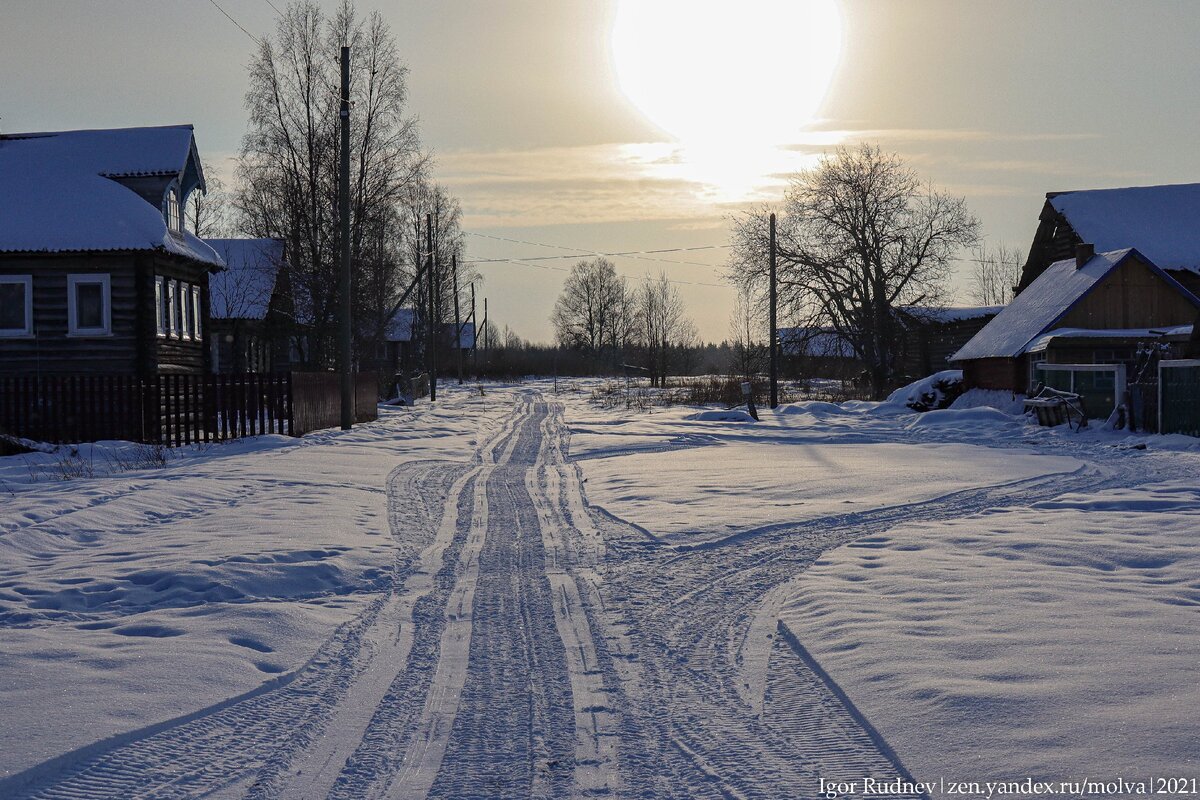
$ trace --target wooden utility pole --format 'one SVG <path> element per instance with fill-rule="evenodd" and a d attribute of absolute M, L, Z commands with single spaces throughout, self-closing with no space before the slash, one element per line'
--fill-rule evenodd
<path fill-rule="evenodd" d="M 485 295 L 483 299 L 483 307 L 484 311 L 483 324 L 484 348 L 485 369 L 488 365 L 488 361 L 490 354 L 488 348 L 490 344 L 488 330 L 488 300 Z"/>
<path fill-rule="evenodd" d="M 474 328 L 473 333 L 472 348 L 473 372 L 477 382 L 479 379 L 478 353 L 480 330 L 476 313 L 475 285 L 473 281 L 470 285 L 471 291 L 471 318 Z"/>
<path fill-rule="evenodd" d="M 770 408 L 774 409 L 779 405 L 778 394 L 777 293 L 776 220 L 776 216 L 773 212 L 770 216 L 769 254 L 769 345 L 770 349 L 769 362 L 770 395 L 769 400 Z"/>
<path fill-rule="evenodd" d="M 352 371 L 351 272 L 350 205 L 349 173 L 350 169 L 350 104 L 349 100 L 350 72 L 350 47 L 342 46 L 341 51 L 340 153 L 339 178 L 338 186 L 341 246 L 340 283 L 341 316 L 340 335 L 340 359 L 341 429 L 350 430 L 354 420 L 354 388 Z"/>
<path fill-rule="evenodd" d="M 435 275 L 436 265 L 433 249 L 432 214 L 426 214 L 426 230 L 428 290 L 427 321 L 427 369 L 429 382 L 431 402 L 436 401 L 437 380 L 436 339 L 436 282 Z"/>
<path fill-rule="evenodd" d="M 452 274 L 454 301 L 455 327 L 456 334 L 455 341 L 455 346 L 457 362 L 458 384 L 463 385 L 463 367 L 462 344 L 463 325 L 461 321 L 460 309 L 459 290 L 457 276 L 457 256 L 452 254 Z"/>

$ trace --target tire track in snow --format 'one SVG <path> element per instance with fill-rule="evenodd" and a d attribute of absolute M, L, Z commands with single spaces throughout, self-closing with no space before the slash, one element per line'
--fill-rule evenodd
<path fill-rule="evenodd" d="M 538 518 L 524 480 L 541 447 L 541 424 L 547 408 L 538 404 L 488 481 L 487 500 L 490 509 L 486 542 L 480 553 L 474 612 L 475 620 L 458 711 L 445 744 L 444 756 L 427 796 L 458 798 L 531 797 L 566 797 L 572 788 L 575 745 L 573 712 L 566 657 L 554 623 L 552 588 L 545 572 L 545 555 Z M 396 797 L 421 797 L 425 786 L 404 775 Z"/>
<path fill-rule="evenodd" d="M 1111 481 L 1111 474 L 1088 468 L 1077 473 L 1010 486 L 970 490 L 925 503 L 822 519 L 694 549 L 656 547 L 609 515 L 598 514 L 595 521 L 610 533 L 610 560 L 602 589 L 606 632 L 631 705 L 649 739 L 672 744 L 661 756 L 680 778 L 690 797 L 814 796 L 820 777 L 842 774 L 858 765 L 872 765 L 872 776 L 905 774 L 882 741 L 871 737 L 830 685 L 820 680 L 794 650 L 779 647 L 776 617 L 781 593 L 825 552 L 840 545 L 886 530 L 907 520 L 962 516 L 1013 502 L 1023 503 Z"/>
<path fill-rule="evenodd" d="M 0 797 L 45 800 L 111 798 L 164 798 L 275 796 L 278 787 L 274 780 L 298 754 L 312 748 L 357 679 L 370 666 L 370 634 L 387 601 L 381 597 L 354 619 L 340 626 L 306 664 L 249 692 L 179 718 L 99 741 L 0 781 Z M 428 501 L 447 494 L 447 484 L 470 467 L 459 463 L 434 461 L 400 467 L 388 477 L 389 511 L 394 533 L 405 536 L 398 544 L 394 580 L 398 584 L 408 576 L 413 555 L 439 527 L 437 517 L 443 507 Z M 514 409 L 493 437 L 485 441 L 475 459 L 482 463 L 513 430 L 521 409 Z"/>
<path fill-rule="evenodd" d="M 479 557 L 486 541 L 489 509 L 487 496 L 488 484 L 495 466 L 489 465 L 481 468 L 474 492 L 470 531 L 460 556 L 459 576 L 445 606 L 445 624 L 441 635 L 437 663 L 414 734 L 398 773 L 397 782 L 386 794 L 391 798 L 425 797 L 434 781 L 444 757 L 451 729 L 457 714 L 465 679 L 472 635 L 474 599 L 479 575 Z"/>
<path fill-rule="evenodd" d="M 458 478 L 449 491 L 436 539 L 419 556 L 416 567 L 401 589 L 392 592 L 363 639 L 372 651 L 371 660 L 349 689 L 323 732 L 288 768 L 288 780 L 277 795 L 284 800 L 301 800 L 328 795 L 347 761 L 362 740 L 375 711 L 400 672 L 406 668 L 414 637 L 414 605 L 434 589 L 434 578 L 441 569 L 443 555 L 454 539 L 458 528 L 458 504 L 460 495 L 484 468 L 476 466 Z"/>
<path fill-rule="evenodd" d="M 567 477 L 575 476 L 574 467 L 564 464 L 565 436 L 561 418 L 562 408 L 556 405 L 542 422 L 542 442 L 536 464 L 526 472 L 526 489 L 534 503 L 538 515 L 545 554 L 545 569 L 552 588 L 552 602 L 556 627 L 565 651 L 574 710 L 576 735 L 573 796 L 601 796 L 618 794 L 620 787 L 616 741 L 620 734 L 618 712 L 613 706 L 591 633 L 591 626 L 575 572 L 586 570 L 595 581 L 595 569 L 603 557 L 603 545 L 590 521 L 574 531 L 567 515 L 577 507 L 570 498 L 579 496 L 564 486 L 563 473 L 568 470 Z"/>

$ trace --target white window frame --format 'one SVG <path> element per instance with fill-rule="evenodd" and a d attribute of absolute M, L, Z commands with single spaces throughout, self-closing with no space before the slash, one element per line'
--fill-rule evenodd
<path fill-rule="evenodd" d="M 1036 387 L 1040 380 L 1038 376 L 1038 367 L 1048 361 L 1048 355 L 1046 350 L 1029 353 L 1029 364 L 1028 391 L 1032 391 Z"/>
<path fill-rule="evenodd" d="M 193 312 L 193 316 L 192 333 L 194 340 L 199 341 L 203 339 L 202 335 L 201 312 L 202 307 L 201 300 L 201 288 L 199 284 L 193 284 L 191 287 L 191 297 Z"/>
<path fill-rule="evenodd" d="M 27 338 L 33 336 L 33 296 L 32 275 L 0 275 L 0 284 L 20 284 L 25 286 L 24 301 L 24 312 L 25 326 L 21 329 L 0 329 L 0 338 Z"/>
<path fill-rule="evenodd" d="M 167 292 L 167 335 L 171 338 L 180 338 L 179 323 L 179 318 L 176 312 L 177 307 L 178 289 L 178 280 L 168 279 L 164 279 Z"/>
<path fill-rule="evenodd" d="M 167 324 L 165 312 L 165 307 L 166 295 L 164 283 L 165 279 L 160 276 L 155 276 L 155 301 L 156 323 L 156 336 L 164 339 L 167 335 Z"/>
<path fill-rule="evenodd" d="M 68 274 L 68 335 L 82 337 L 112 336 L 111 315 L 111 276 L 107 274 Z M 77 324 L 77 286 L 99 284 L 102 288 L 101 296 L 102 302 L 102 326 L 97 328 L 80 328 Z"/>
<path fill-rule="evenodd" d="M 190 298 L 190 284 L 180 280 L 179 287 L 180 317 L 181 325 L 181 333 L 182 339 L 190 341 L 193 337 L 193 331 L 192 314 Z"/>
<path fill-rule="evenodd" d="M 174 182 L 166 189 L 163 201 L 163 213 L 170 231 L 177 234 L 182 233 L 183 206 L 178 184 Z"/>

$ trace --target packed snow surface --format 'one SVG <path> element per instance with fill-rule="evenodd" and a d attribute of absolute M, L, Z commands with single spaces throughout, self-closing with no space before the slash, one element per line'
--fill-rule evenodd
<path fill-rule="evenodd" d="M 5 798 L 220 797 L 286 798 L 487 797 L 816 797 L 822 781 L 1111 776 L 1120 768 L 1195 775 L 1195 644 L 1199 439 L 1046 428 L 988 406 L 915 413 L 898 404 L 808 402 L 761 410 L 758 423 L 725 420 L 722 408 L 608 408 L 584 381 L 442 387 L 437 403 L 383 410 L 377 423 L 293 439 L 272 436 L 174 452 L 156 467 L 156 453 L 118 442 L 0 459 L 0 796 Z"/>
<path fill-rule="evenodd" d="M 96 477 L 53 481 L 61 455 L 35 454 L 0 459 L 0 704 L 5 709 L 0 727 L 0 778 L 89 742 L 200 709 L 258 686 L 264 681 L 302 666 L 337 626 L 353 618 L 385 585 L 396 551 L 390 537 L 384 491 L 387 474 L 400 463 L 419 456 L 429 458 L 469 448 L 478 422 L 425 414 L 416 425 L 404 410 L 381 410 L 382 422 L 351 431 L 318 433 L 299 441 L 272 435 L 194 450 L 174 458 L 164 469 L 109 473 L 115 459 L 130 460 L 129 445 L 84 446 L 76 468 L 94 472 Z M 412 437 L 424 442 L 418 451 L 409 446 Z"/>
<path fill-rule="evenodd" d="M 969 488 L 1010 482 L 1076 469 L 1082 464 L 1073 458 L 1014 451 L 1003 452 L 962 444 L 917 444 L 893 443 L 861 444 L 730 442 L 680 453 L 668 451 L 582 461 L 590 501 L 664 539 L 672 541 L 704 540 L 769 525 L 789 524 L 808 519 L 922 501 Z"/>
<path fill-rule="evenodd" d="M 963 519 L 910 523 L 856 541 L 830 553 L 807 572 L 780 618 L 879 729 L 916 776 L 928 779 L 940 776 L 990 780 L 1029 777 L 1040 779 L 1195 774 L 1200 764 L 1200 731 L 1194 716 L 1200 705 L 1200 641 L 1195 632 L 1200 603 L 1200 491 L 1192 484 L 1173 483 L 1061 496 L 1025 507 L 1001 508 Z"/>

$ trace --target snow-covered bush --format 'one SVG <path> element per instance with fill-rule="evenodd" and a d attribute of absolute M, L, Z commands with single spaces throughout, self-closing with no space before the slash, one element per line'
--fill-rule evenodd
<path fill-rule="evenodd" d="M 965 390 L 962 370 L 945 370 L 912 383 L 893 392 L 885 402 L 892 405 L 904 405 L 911 409 L 921 412 L 948 408 Z"/>

